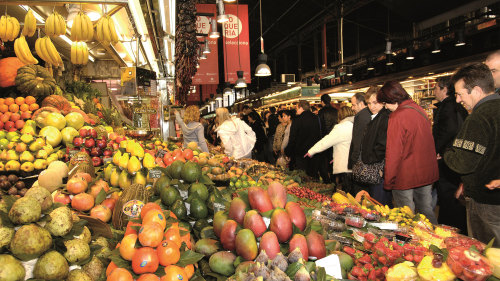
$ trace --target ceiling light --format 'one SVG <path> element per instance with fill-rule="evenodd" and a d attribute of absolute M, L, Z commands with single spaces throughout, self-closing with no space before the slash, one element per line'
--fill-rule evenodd
<path fill-rule="evenodd" d="M 122 57 L 122 59 L 126 57 L 128 55 L 124 52 L 120 52 L 118 53 L 120 57 L 121 59 Z"/>
<path fill-rule="evenodd" d="M 246 82 L 244 78 L 244 72 L 240 70 L 238 71 L 237 72 L 237 76 L 238 78 L 235 83 L 235 88 L 246 88 L 247 86 Z"/>
<path fill-rule="evenodd" d="M 414 52 L 414 48 L 415 47 L 411 46 L 409 48 L 408 46 L 406 59 L 409 60 L 414 60 L 415 58 Z"/>
<path fill-rule="evenodd" d="M 438 38 L 434 40 L 432 53 L 434 54 L 439 53 L 441 52 L 440 47 L 440 42 L 439 38 Z"/>
<path fill-rule="evenodd" d="M 464 46 L 466 44 L 465 41 L 464 30 L 462 29 L 460 29 L 455 32 L 456 39 L 455 46 Z"/>
<path fill-rule="evenodd" d="M 223 98 L 221 94 L 220 93 L 216 95 L 215 100 L 222 100 Z"/>
<path fill-rule="evenodd" d="M 352 70 L 352 65 L 347 65 L 346 68 L 346 74 L 347 76 L 351 76 L 353 75 Z"/>
<path fill-rule="evenodd" d="M 43 24 L 44 22 L 45 24 L 45 19 L 39 14 L 33 10 L 32 9 L 33 14 L 36 19 L 37 20 Z M 20 7 L 26 11 L 27 11 L 31 8 L 29 6 L 25 5 L 20 5 Z"/>
<path fill-rule="evenodd" d="M 236 0 L 224 0 L 224 2 L 231 3 L 236 2 Z"/>
<path fill-rule="evenodd" d="M 387 54 L 386 57 L 386 65 L 389 66 L 393 65 L 394 64 L 392 60 L 392 54 Z"/>
<path fill-rule="evenodd" d="M 209 47 L 208 39 L 206 37 L 205 40 L 203 50 L 204 55 L 205 54 L 209 54 L 211 51 Z"/>
<path fill-rule="evenodd" d="M 375 69 L 373 65 L 373 59 L 369 58 L 367 58 L 367 70 L 370 71 Z"/>
<path fill-rule="evenodd" d="M 231 83 L 227 82 L 225 83 L 225 87 L 223 91 L 223 95 L 225 96 L 229 96 L 233 94 L 233 90 L 230 88 L 230 84 Z"/>
<path fill-rule="evenodd" d="M 392 42 L 388 40 L 386 42 L 386 48 L 384 53 L 388 55 L 391 54 L 392 54 L 391 45 L 392 47 Z"/>
<path fill-rule="evenodd" d="M 211 19 L 211 30 L 209 34 L 209 38 L 211 38 L 215 39 L 220 37 L 220 33 L 217 30 L 217 21 L 213 19 Z"/>
<path fill-rule="evenodd" d="M 226 22 L 230 19 L 229 18 L 225 13 L 224 7 L 224 3 L 223 0 L 217 0 L 217 9 L 218 11 L 217 22 L 221 23 Z"/>
<path fill-rule="evenodd" d="M 258 64 L 258 65 L 255 72 L 255 76 L 262 77 L 271 75 L 271 71 L 269 66 L 267 64 L 267 55 L 263 53 L 262 53 L 258 55 L 258 60 L 257 58 Z"/>

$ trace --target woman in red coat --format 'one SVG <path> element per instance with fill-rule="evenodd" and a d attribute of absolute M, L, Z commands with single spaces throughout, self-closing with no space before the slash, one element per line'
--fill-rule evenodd
<path fill-rule="evenodd" d="M 397 81 L 389 81 L 384 84 L 377 94 L 377 101 L 383 103 L 391 112 L 388 123 L 384 181 L 384 188 L 392 191 L 396 207 L 409 206 L 412 210 L 425 215 L 434 225 L 437 221 L 432 206 L 432 184 L 438 180 L 439 176 L 434 142 L 430 122 L 424 110 L 413 101 L 409 95 Z"/>

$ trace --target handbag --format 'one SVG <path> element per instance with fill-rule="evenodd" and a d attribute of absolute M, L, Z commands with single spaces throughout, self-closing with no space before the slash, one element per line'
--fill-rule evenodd
<path fill-rule="evenodd" d="M 284 169 L 286 169 L 288 166 L 289 162 L 284 155 L 280 155 L 276 161 L 276 166 L 278 166 Z"/>
<path fill-rule="evenodd" d="M 361 153 L 357 160 L 352 169 L 353 179 L 357 182 L 368 184 L 378 184 L 382 182 L 385 160 L 383 160 L 380 162 L 369 164 L 364 163 L 361 159 Z"/>

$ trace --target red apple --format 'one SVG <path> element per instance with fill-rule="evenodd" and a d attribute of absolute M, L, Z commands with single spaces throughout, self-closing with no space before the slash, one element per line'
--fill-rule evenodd
<path fill-rule="evenodd" d="M 111 218 L 111 210 L 107 207 L 103 205 L 97 205 L 90 210 L 90 216 L 95 218 L 99 219 L 104 222 L 108 222 Z"/>
<path fill-rule="evenodd" d="M 111 140 L 115 140 L 117 137 L 118 136 L 117 133 L 113 132 L 112 132 L 108 134 L 108 138 Z"/>
<path fill-rule="evenodd" d="M 108 198 L 106 199 L 100 204 L 105 206 L 107 207 L 111 210 L 113 211 L 115 207 L 117 200 L 114 198 Z"/>
<path fill-rule="evenodd" d="M 96 141 L 96 144 L 98 148 L 102 149 L 106 148 L 107 144 L 106 140 L 104 139 L 100 139 Z"/>
<path fill-rule="evenodd" d="M 96 147 L 92 147 L 91 152 L 90 150 L 90 155 L 93 156 L 100 156 L 101 154 L 102 153 L 100 148 Z"/>
<path fill-rule="evenodd" d="M 80 151 L 85 153 L 89 155 L 90 155 L 90 152 L 87 148 L 83 147 L 80 149 Z"/>
<path fill-rule="evenodd" d="M 91 148 L 95 146 L 95 142 L 94 139 L 90 138 L 88 138 L 87 140 L 86 138 L 84 145 L 86 146 L 84 147 Z"/>
<path fill-rule="evenodd" d="M 82 138 L 86 138 L 85 137 L 89 136 L 89 130 L 85 128 L 80 128 L 79 133 Z"/>
<path fill-rule="evenodd" d="M 87 131 L 89 132 L 89 136 L 95 139 L 97 138 L 97 131 L 95 129 L 91 128 Z"/>
<path fill-rule="evenodd" d="M 103 151 L 103 156 L 108 156 L 108 157 L 113 155 L 113 150 L 109 149 L 107 149 Z"/>
<path fill-rule="evenodd" d="M 66 194 L 64 194 L 59 191 L 58 190 L 54 196 L 53 201 L 56 202 L 66 205 L 70 203 L 71 201 L 70 196 Z"/>
<path fill-rule="evenodd" d="M 102 159 L 100 157 L 96 156 L 92 157 L 92 162 L 94 167 L 99 166 L 103 165 L 102 164 Z"/>
<path fill-rule="evenodd" d="M 75 147 L 79 147 L 82 146 L 83 142 L 83 138 L 81 137 L 75 137 L 73 140 L 73 144 Z"/>

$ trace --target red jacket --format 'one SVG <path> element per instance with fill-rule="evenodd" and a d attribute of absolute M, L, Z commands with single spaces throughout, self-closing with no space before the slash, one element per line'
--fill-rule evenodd
<path fill-rule="evenodd" d="M 391 190 L 405 190 L 431 184 L 439 179 L 439 175 L 434 142 L 431 129 L 431 125 L 424 110 L 411 100 L 406 100 L 400 104 L 396 110 L 390 114 L 388 123 L 386 153 L 386 158 L 384 180 L 384 188 Z"/>

